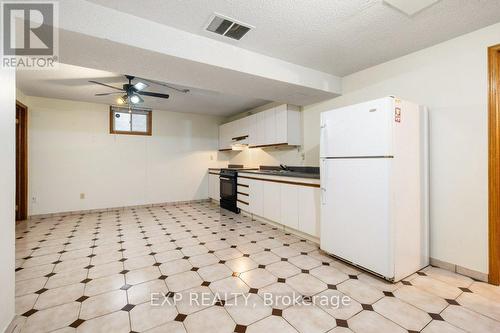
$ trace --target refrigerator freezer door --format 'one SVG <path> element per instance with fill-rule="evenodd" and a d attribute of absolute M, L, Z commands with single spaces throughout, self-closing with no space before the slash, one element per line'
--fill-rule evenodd
<path fill-rule="evenodd" d="M 390 178 L 392 159 L 388 158 L 370 158 L 366 159 L 321 159 L 321 187 L 322 191 L 321 208 L 321 249 L 327 252 L 356 264 L 390 279 L 394 277 L 394 269 L 392 235 L 393 230 L 391 222 Z"/>
<path fill-rule="evenodd" d="M 392 128 L 394 121 L 394 99 L 389 97 L 321 113 L 321 120 L 320 157 L 326 157 L 387 156 L 392 156 Z"/>

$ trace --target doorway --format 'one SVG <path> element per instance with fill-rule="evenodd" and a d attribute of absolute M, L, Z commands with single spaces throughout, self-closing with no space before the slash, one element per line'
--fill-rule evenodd
<path fill-rule="evenodd" d="M 500 285 L 500 44 L 495 46 L 490 47 L 488 51 L 489 81 L 489 176 L 489 247 L 489 283 L 496 285 Z"/>
<path fill-rule="evenodd" d="M 16 221 L 21 221 L 27 219 L 28 187 L 28 175 L 27 168 L 28 158 L 27 149 L 28 145 L 27 140 L 27 118 L 28 108 L 23 104 L 17 101 L 16 102 L 16 208 Z"/>

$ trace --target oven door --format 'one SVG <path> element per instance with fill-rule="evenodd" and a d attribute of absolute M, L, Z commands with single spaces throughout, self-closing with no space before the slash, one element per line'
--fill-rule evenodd
<path fill-rule="evenodd" d="M 235 178 L 230 177 L 220 176 L 220 197 L 221 201 L 236 201 L 236 189 Z"/>

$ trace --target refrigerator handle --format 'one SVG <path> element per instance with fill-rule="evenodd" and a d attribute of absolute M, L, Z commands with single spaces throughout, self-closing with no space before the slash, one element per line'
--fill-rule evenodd
<path fill-rule="evenodd" d="M 325 160 L 323 159 L 321 159 L 321 165 L 322 163 L 320 170 L 320 182 L 321 180 L 320 195 L 321 205 L 325 205 L 326 203 L 326 198 L 325 200 L 326 194 L 326 188 L 322 185 L 325 183 L 326 179 L 327 172 L 326 167 L 327 169 L 327 164 Z"/>
<path fill-rule="evenodd" d="M 325 135 L 324 132 L 326 129 L 326 124 L 321 119 L 320 128 L 320 156 L 323 156 L 322 152 L 327 143 L 326 140 L 324 140 Z"/>

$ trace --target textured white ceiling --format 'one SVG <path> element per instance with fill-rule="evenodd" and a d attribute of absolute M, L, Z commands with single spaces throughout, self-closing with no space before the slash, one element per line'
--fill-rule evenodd
<path fill-rule="evenodd" d="M 345 75 L 395 58 L 500 21 L 500 0 L 443 0 L 411 17 L 385 4 L 380 0 L 247 0 L 243 1 L 225 0 L 141 0 L 87 0 L 95 3 L 189 32 L 227 42 L 236 46 L 311 68 L 337 75 Z M 255 26 L 241 41 L 236 41 L 204 31 L 205 27 L 214 11 Z"/>
<path fill-rule="evenodd" d="M 105 96 L 95 96 L 95 93 L 102 93 L 113 92 L 113 89 L 108 88 L 87 82 L 93 80 L 121 88 L 126 81 L 125 77 L 119 74 L 76 66 L 64 64 L 59 64 L 59 68 L 55 70 L 27 71 L 17 71 L 16 76 L 17 88 L 27 95 L 32 96 L 74 100 L 86 102 L 110 104 L 116 104 L 117 95 Z M 268 103 L 264 100 L 240 96 L 236 96 L 210 91 L 174 85 L 177 88 L 187 88 L 191 91 L 185 94 L 159 85 L 147 83 L 151 85 L 144 90 L 170 94 L 170 98 L 166 100 L 152 97 L 144 96 L 145 101 L 141 106 L 148 107 L 158 110 L 163 110 L 227 116 L 235 113 L 240 112 Z"/>

